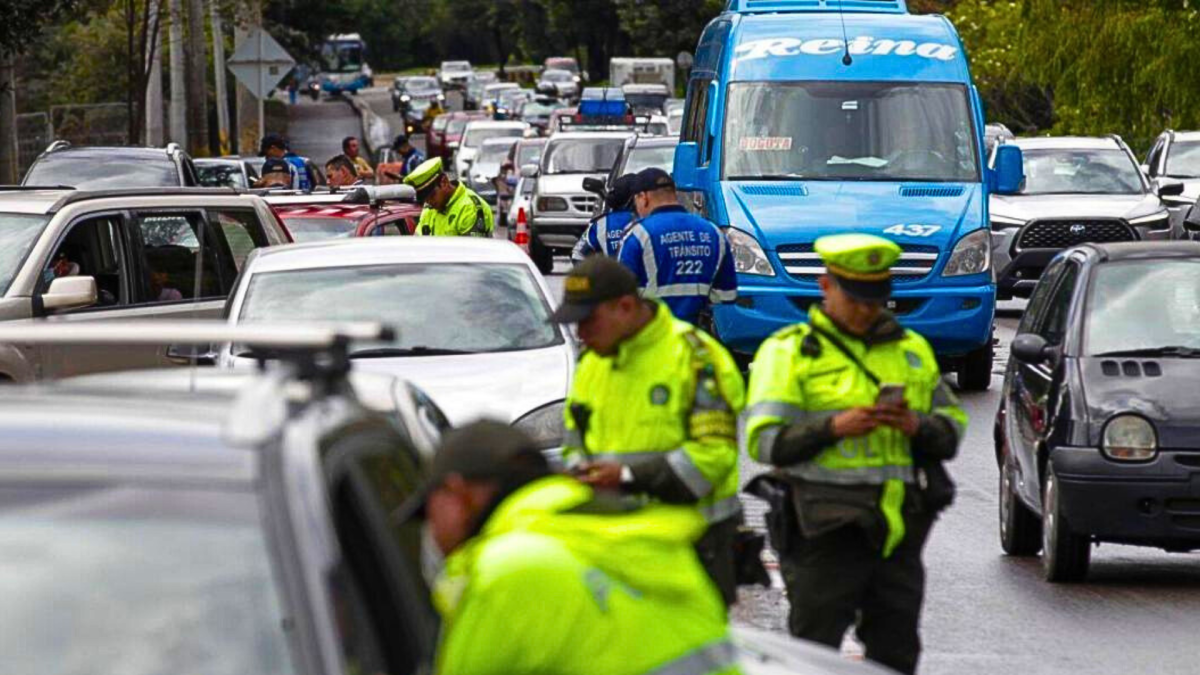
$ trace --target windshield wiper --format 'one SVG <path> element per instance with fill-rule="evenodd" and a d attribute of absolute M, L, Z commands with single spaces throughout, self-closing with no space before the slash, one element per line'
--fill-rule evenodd
<path fill-rule="evenodd" d="M 1200 348 L 1181 346 L 1166 346 L 1162 347 L 1152 347 L 1105 352 L 1092 355 L 1096 357 L 1164 357 L 1187 358 L 1200 358 Z"/>
<path fill-rule="evenodd" d="M 475 354 L 480 352 L 473 351 L 423 346 L 414 346 L 405 348 L 389 347 L 362 349 L 351 352 L 348 357 L 352 359 L 361 358 L 385 358 L 434 356 Z"/>
<path fill-rule="evenodd" d="M 804 174 L 792 173 L 786 174 L 747 175 L 737 175 L 725 177 L 729 181 L 766 181 L 789 180 L 806 180 L 810 177 Z"/>

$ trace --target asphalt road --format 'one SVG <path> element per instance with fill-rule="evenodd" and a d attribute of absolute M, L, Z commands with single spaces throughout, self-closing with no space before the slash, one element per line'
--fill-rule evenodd
<path fill-rule="evenodd" d="M 1075 585 L 1049 585 L 1041 580 L 1037 559 L 1015 559 L 1002 556 L 997 535 L 997 474 L 993 455 L 992 422 L 998 404 L 1002 373 L 1018 318 L 1011 308 L 996 323 L 1001 346 L 991 391 L 961 395 L 972 421 L 959 458 L 949 467 L 959 487 L 957 502 L 941 518 L 926 549 L 928 592 L 923 624 L 925 651 L 921 672 L 929 674 L 994 673 L 998 675 L 1078 672 L 1091 674 L 1168 673 L 1190 674 L 1200 671 L 1200 652 L 1195 631 L 1200 622 L 1200 556 L 1105 544 L 1095 552 L 1088 582 Z M 334 102 L 314 104 L 306 100 L 293 111 L 292 143 L 302 152 L 336 152 L 341 136 L 356 132 L 357 119 L 347 105 Z M 783 631 L 787 605 L 780 588 L 743 592 L 734 620 Z M 384 89 L 363 93 L 374 109 L 398 123 Z M 560 296 L 567 262 L 560 258 L 549 280 L 554 296 Z M 761 518 L 761 505 L 747 502 L 751 523 Z M 743 478 L 761 469 L 743 458 Z"/>

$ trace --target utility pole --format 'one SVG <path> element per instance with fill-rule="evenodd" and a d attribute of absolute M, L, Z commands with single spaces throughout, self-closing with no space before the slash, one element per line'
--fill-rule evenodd
<path fill-rule="evenodd" d="M 213 48 L 214 75 L 218 132 L 217 142 L 219 155 L 226 155 L 231 154 L 229 129 L 229 111 L 227 97 L 225 63 L 224 36 L 219 6 L 219 0 L 209 0 Z"/>
<path fill-rule="evenodd" d="M 16 128 L 15 71 L 14 58 L 0 53 L 0 184 L 15 184 L 19 182 L 18 148 Z"/>
<path fill-rule="evenodd" d="M 258 119 L 258 99 L 245 87 L 239 82 L 236 86 L 237 98 L 236 102 L 238 143 L 238 153 L 244 155 L 257 155 L 259 140 Z M 240 16 L 235 29 L 235 44 L 241 44 L 253 30 L 262 26 L 262 3 L 258 0 L 250 0 L 243 5 L 244 13 Z"/>
<path fill-rule="evenodd" d="M 207 55 L 205 35 L 205 0 L 188 0 L 187 60 L 187 105 L 189 150 L 193 157 L 205 157 L 211 154 L 209 142 L 207 90 Z"/>
<path fill-rule="evenodd" d="M 149 146 L 160 147 L 165 143 L 163 109 L 162 70 L 160 26 L 152 25 L 148 31 L 148 40 L 146 57 L 149 63 L 145 102 L 145 125 L 143 142 Z M 149 15 L 151 21 L 158 25 L 160 21 L 160 0 L 151 0 L 152 6 Z"/>
<path fill-rule="evenodd" d="M 168 0 L 170 17 L 169 30 L 169 76 L 170 80 L 169 131 L 168 139 L 187 148 L 188 137 L 186 111 L 185 61 L 184 54 L 182 0 Z"/>

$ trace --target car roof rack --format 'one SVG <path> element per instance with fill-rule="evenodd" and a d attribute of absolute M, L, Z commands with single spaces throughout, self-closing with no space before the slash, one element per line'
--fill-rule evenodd
<path fill-rule="evenodd" d="M 42 153 L 50 153 L 66 149 L 71 147 L 71 143 L 68 141 L 63 139 L 59 139 L 52 142 Z"/>
<path fill-rule="evenodd" d="M 226 196 L 248 194 L 245 190 L 226 187 L 147 187 L 143 188 L 124 188 L 100 190 L 77 190 L 61 198 L 49 209 L 48 213 L 54 213 L 71 204 L 85 201 L 118 197 L 191 196 Z"/>
<path fill-rule="evenodd" d="M 728 0 L 725 11 L 733 13 L 773 13 L 818 12 L 875 13 L 908 14 L 906 0 Z"/>
<path fill-rule="evenodd" d="M 75 187 L 67 185 L 0 185 L 0 190 L 5 192 L 49 190 L 57 191 L 62 190 L 76 190 Z"/>

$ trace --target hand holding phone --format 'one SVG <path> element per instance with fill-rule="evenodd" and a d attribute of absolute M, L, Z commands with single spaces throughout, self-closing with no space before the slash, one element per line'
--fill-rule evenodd
<path fill-rule="evenodd" d="M 901 384 L 885 384 L 881 386 L 876 402 L 877 407 L 906 407 L 905 394 L 905 385 Z"/>

